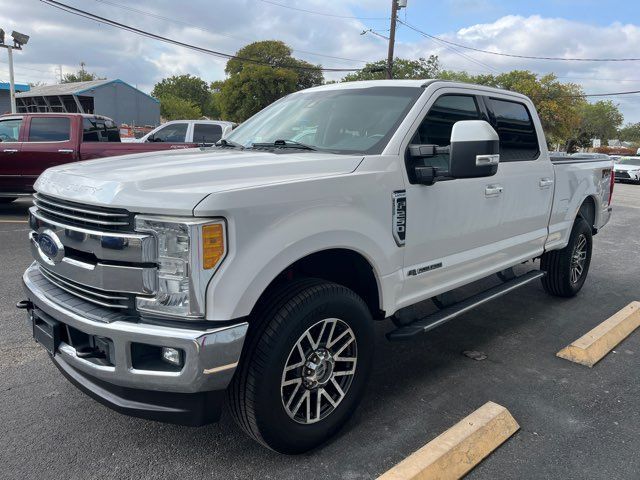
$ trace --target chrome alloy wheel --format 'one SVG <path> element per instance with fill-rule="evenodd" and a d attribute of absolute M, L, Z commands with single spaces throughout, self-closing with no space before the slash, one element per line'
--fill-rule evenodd
<path fill-rule="evenodd" d="M 583 273 L 587 255 L 587 239 L 584 234 L 580 234 L 578 238 L 572 254 L 570 266 L 571 282 L 574 284 L 579 281 Z"/>
<path fill-rule="evenodd" d="M 330 318 L 319 321 L 304 332 L 294 345 L 286 361 L 282 376 L 281 387 L 281 400 L 287 414 L 295 421 L 302 424 L 312 424 L 324 419 L 334 411 L 345 397 L 352 383 L 356 369 L 357 359 L 357 344 L 354 332 L 349 325 L 340 319 Z"/>

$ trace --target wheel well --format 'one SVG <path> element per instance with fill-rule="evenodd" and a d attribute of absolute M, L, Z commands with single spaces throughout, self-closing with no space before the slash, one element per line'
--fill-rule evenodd
<path fill-rule="evenodd" d="M 587 221 L 587 223 L 591 226 L 593 233 L 596 233 L 595 222 L 595 216 L 596 212 L 595 207 L 595 203 L 592 197 L 588 196 L 583 202 L 579 210 L 578 215 Z"/>
<path fill-rule="evenodd" d="M 261 295 L 255 306 L 261 305 L 274 289 L 279 288 L 282 284 L 295 278 L 307 277 L 318 278 L 342 285 L 352 290 L 362 298 L 367 305 L 373 318 L 380 319 L 385 318 L 385 314 L 380 307 L 380 298 L 375 273 L 370 263 L 360 254 L 354 251 L 346 249 L 330 249 L 311 254 L 295 262 L 280 273 L 270 284 Z"/>

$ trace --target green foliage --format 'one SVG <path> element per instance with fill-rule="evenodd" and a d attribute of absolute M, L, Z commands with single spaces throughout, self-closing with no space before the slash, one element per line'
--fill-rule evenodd
<path fill-rule="evenodd" d="M 618 106 L 610 100 L 602 100 L 594 103 L 585 103 L 582 108 L 581 117 L 580 132 L 592 138 L 600 138 L 605 145 L 607 140 L 613 139 L 617 136 L 618 128 L 622 125 L 623 117 L 619 110 Z"/>
<path fill-rule="evenodd" d="M 207 82 L 198 77 L 187 74 L 188 75 L 178 75 L 163 79 L 153 87 L 151 95 L 161 100 L 168 96 L 178 99 L 184 100 L 187 104 L 197 106 L 201 116 L 203 115 L 210 115 L 212 102 L 211 96 Z M 169 100 L 172 105 L 178 105 L 173 100 Z M 174 113 L 168 112 L 173 117 Z M 185 103 L 180 104 L 185 106 Z"/>
<path fill-rule="evenodd" d="M 618 131 L 618 138 L 622 141 L 626 141 L 633 142 L 640 145 L 640 122 L 634 124 L 630 123 L 625 126 Z"/>
<path fill-rule="evenodd" d="M 251 43 L 235 53 L 238 58 L 230 59 L 227 63 L 225 71 L 231 77 L 240 73 L 247 67 L 258 66 L 256 65 L 266 64 L 276 68 L 283 68 L 292 67 L 291 71 L 296 74 L 297 78 L 295 90 L 299 90 L 321 85 L 324 79 L 320 66 L 313 65 L 305 61 L 299 60 L 292 57 L 292 50 L 283 41 L 269 40 Z"/>
<path fill-rule="evenodd" d="M 420 58 L 417 60 L 412 60 L 400 58 L 395 58 L 393 66 L 393 79 L 426 79 L 438 77 L 440 70 L 439 60 L 437 56 L 431 55 L 428 59 Z M 387 61 L 384 59 L 374 62 L 368 63 L 359 71 L 346 75 L 342 81 L 374 80 L 386 79 Z"/>
<path fill-rule="evenodd" d="M 104 80 L 105 78 L 96 76 L 96 74 L 85 71 L 85 62 L 80 62 L 80 68 L 77 72 L 65 74 L 62 76 L 61 83 L 65 84 L 68 83 L 72 83 L 88 81 L 100 80 Z"/>
<path fill-rule="evenodd" d="M 174 120 L 191 119 L 197 119 L 202 116 L 202 112 L 199 107 L 199 106 L 183 98 L 178 97 L 168 93 L 166 93 L 159 97 L 161 108 L 161 116 L 168 121 Z"/>
<path fill-rule="evenodd" d="M 243 121 L 278 99 L 296 90 L 299 78 L 293 70 L 276 68 L 254 64 L 244 66 L 239 73 L 234 74 L 224 82 L 220 92 L 219 103 L 223 118 L 238 122 Z"/>

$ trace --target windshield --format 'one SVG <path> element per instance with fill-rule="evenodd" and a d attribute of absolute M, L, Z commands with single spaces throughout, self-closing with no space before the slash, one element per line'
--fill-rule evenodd
<path fill-rule="evenodd" d="M 618 164 L 625 165 L 629 165 L 640 166 L 640 157 L 635 157 L 637 158 L 623 158 L 619 160 Z"/>
<path fill-rule="evenodd" d="M 226 138 L 249 149 L 255 144 L 272 144 L 277 141 L 289 141 L 291 146 L 295 148 L 294 142 L 305 145 L 317 150 L 351 154 L 355 153 L 380 154 L 382 150 L 408 111 L 423 91 L 421 88 L 405 87 L 372 87 L 364 88 L 302 92 L 290 95 L 269 106 L 242 124 Z"/>

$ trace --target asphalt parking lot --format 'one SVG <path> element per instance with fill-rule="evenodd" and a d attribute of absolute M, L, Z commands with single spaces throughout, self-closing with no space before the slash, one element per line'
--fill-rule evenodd
<path fill-rule="evenodd" d="M 87 397 L 65 380 L 32 338 L 24 313 L 13 308 L 22 297 L 20 277 L 30 260 L 25 219 L 28 199 L 0 208 L 0 279 L 3 289 L 0 301 L 0 478 L 168 478 L 355 479 L 376 477 L 490 399 L 508 408 L 522 429 L 468 475 L 472 479 L 547 479 L 640 479 L 638 440 L 640 429 L 640 330 L 629 337 L 592 369 L 557 358 L 555 353 L 633 300 L 640 300 L 640 185 L 615 185 L 614 215 L 609 225 L 594 238 L 594 255 L 588 279 L 582 292 L 574 299 L 559 299 L 548 296 L 537 282 L 467 314 L 413 342 L 389 344 L 383 334 L 392 328 L 390 321 L 379 323 L 376 360 L 367 396 L 353 419 L 333 442 L 311 453 L 292 458 L 266 450 L 243 435 L 226 412 L 219 424 L 193 429 L 134 419 L 115 413 Z M 461 354 L 469 349 L 484 352 L 488 359 L 479 362 Z"/>

